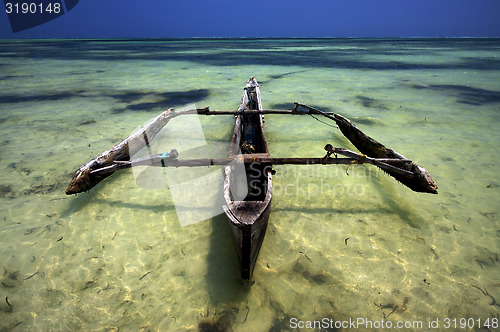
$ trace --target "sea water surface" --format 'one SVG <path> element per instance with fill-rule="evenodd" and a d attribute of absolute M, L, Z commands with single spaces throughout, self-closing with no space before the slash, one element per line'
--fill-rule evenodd
<path fill-rule="evenodd" d="M 0 48 L 0 329 L 19 331 L 59 330 L 164 331 L 232 330 L 236 331 L 331 330 L 354 327 L 341 322 L 358 321 L 360 329 L 404 326 L 408 331 L 440 326 L 496 329 L 500 312 L 500 156 L 500 39 L 380 39 L 200 40 L 2 40 Z M 251 75 L 259 80 L 264 108 L 290 109 L 296 101 L 348 117 L 367 134 L 426 168 L 439 186 L 439 195 L 415 193 L 371 165 L 335 166 L 276 166 L 271 216 L 267 232 L 254 273 L 254 284 L 250 287 L 240 279 L 237 259 L 225 215 L 217 215 L 181 228 L 168 176 L 161 175 L 153 186 L 143 184 L 131 169 L 118 172 L 86 193 L 68 197 L 64 193 L 75 169 L 125 138 L 167 108 L 191 105 L 219 110 L 236 110 L 244 85 Z M 356 150 L 338 129 L 309 116 L 266 115 L 265 130 L 272 157 L 323 157 L 325 144 Z M 206 144 L 183 156 L 189 158 L 226 157 L 234 124 L 233 116 L 198 117 Z M 189 122 L 176 117 L 147 148 L 156 153 L 181 148 L 194 138 Z M 197 199 L 208 195 L 196 192 L 183 205 L 185 211 L 199 208 Z M 185 178 L 181 170 L 174 178 L 181 184 Z"/>

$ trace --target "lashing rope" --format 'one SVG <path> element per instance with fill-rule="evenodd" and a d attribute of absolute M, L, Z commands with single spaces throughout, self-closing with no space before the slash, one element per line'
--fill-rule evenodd
<path fill-rule="evenodd" d="M 339 129 L 338 126 L 335 126 L 321 120 L 317 118 L 311 113 L 308 114 L 316 120 L 326 125 L 334 128 Z"/>

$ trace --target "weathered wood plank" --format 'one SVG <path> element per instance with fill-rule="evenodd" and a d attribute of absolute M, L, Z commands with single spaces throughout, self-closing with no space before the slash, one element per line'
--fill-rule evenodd
<path fill-rule="evenodd" d="M 322 115 L 335 121 L 337 125 L 346 138 L 348 138 L 355 147 L 362 153 L 374 158 L 406 159 L 404 156 L 393 150 L 386 147 L 382 144 L 367 135 L 359 129 L 356 125 L 346 118 L 338 114 L 330 115 L 309 106 L 296 103 L 296 108 L 301 107 L 307 108 L 313 113 Z M 402 165 L 402 168 L 412 173 L 413 176 L 397 173 L 387 170 L 384 171 L 409 188 L 417 192 L 423 192 L 437 194 L 438 187 L 426 169 L 412 162 Z"/>
<path fill-rule="evenodd" d="M 105 178 L 113 173 L 99 174 L 92 174 L 91 171 L 112 165 L 114 161 L 125 161 L 130 160 L 130 156 L 136 153 L 149 143 L 164 126 L 174 117 L 187 113 L 186 111 L 175 112 L 173 108 L 163 112 L 149 123 L 143 128 L 122 141 L 80 167 L 75 173 L 65 193 L 69 195 L 87 191 Z"/>
<path fill-rule="evenodd" d="M 118 170 L 138 166 L 175 167 L 193 167 L 223 165 L 228 165 L 233 162 L 238 162 L 248 164 L 255 163 L 267 163 L 273 165 L 284 165 L 288 164 L 303 165 L 334 165 L 343 164 L 347 165 L 354 164 L 361 164 L 365 163 L 374 165 L 386 171 L 390 171 L 411 177 L 412 173 L 400 167 L 412 161 L 405 159 L 375 158 L 368 157 L 345 149 L 335 149 L 335 153 L 350 157 L 348 158 L 282 158 L 274 158 L 264 154 L 260 154 L 232 156 L 228 158 L 204 159 L 177 159 L 177 151 L 173 150 L 165 156 L 164 154 L 157 154 L 129 161 L 117 161 L 112 165 L 91 171 L 91 174 L 105 174 L 112 173 Z"/>
<path fill-rule="evenodd" d="M 393 150 L 386 147 L 382 144 L 368 136 L 360 130 L 349 120 L 335 113 L 336 122 L 342 132 L 352 143 L 359 151 L 369 156 L 376 158 L 383 158 L 406 159 L 404 156 Z M 416 192 L 423 192 L 437 194 L 438 187 L 427 170 L 413 162 L 401 166 L 412 173 L 413 173 L 413 177 L 409 177 L 403 174 L 395 173 L 391 171 L 385 170 L 387 173 L 406 186 Z"/>

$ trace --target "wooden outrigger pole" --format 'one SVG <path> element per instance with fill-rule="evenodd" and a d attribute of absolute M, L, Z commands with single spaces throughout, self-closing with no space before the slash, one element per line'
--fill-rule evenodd
<path fill-rule="evenodd" d="M 364 162 L 361 154 L 373 159 L 391 159 L 384 162 L 395 167 L 391 169 L 369 161 L 367 162 L 379 167 L 405 185 L 414 191 L 437 194 L 437 186 L 426 169 L 410 161 L 400 154 L 386 147 L 364 133 L 352 122 L 339 114 L 324 112 L 312 107 L 296 103 L 296 107 L 292 110 L 247 110 L 259 114 L 283 114 L 294 115 L 315 114 L 323 116 L 335 122 L 341 131 L 361 153 L 355 156 L 351 155 L 352 159 L 326 158 L 273 158 L 267 162 L 275 164 L 360 164 Z M 133 164 L 140 165 L 158 166 L 162 165 L 159 155 L 148 157 L 144 160 L 138 160 L 130 161 L 130 156 L 136 153 L 151 141 L 162 128 L 172 119 L 178 116 L 189 114 L 210 115 L 235 115 L 239 111 L 212 111 L 207 107 L 199 109 L 176 111 L 172 108 L 162 113 L 142 129 L 83 165 L 76 171 L 66 191 L 68 195 L 84 192 L 90 189 L 117 170 L 128 168 Z M 212 160 L 208 159 L 176 160 L 177 156 L 173 154 L 163 155 L 163 159 L 168 159 L 168 167 L 186 167 L 220 165 L 226 165 L 233 160 L 225 159 Z M 342 149 L 337 149 L 336 154 L 341 154 Z"/>
<path fill-rule="evenodd" d="M 251 157 L 243 155 L 234 158 L 200 159 L 176 159 L 179 155 L 175 149 L 166 154 L 157 154 L 128 161 L 117 161 L 112 165 L 89 172 L 93 175 L 96 174 L 103 175 L 113 173 L 118 170 L 129 168 L 135 166 L 178 167 L 197 167 L 202 166 L 227 165 L 234 161 L 246 164 L 255 162 L 264 163 L 269 163 L 273 165 L 284 165 L 288 164 L 303 165 L 340 165 L 363 164 L 363 163 L 375 165 L 387 172 L 391 172 L 409 177 L 414 177 L 413 173 L 409 171 L 390 164 L 396 164 L 400 167 L 412 161 L 407 159 L 381 158 L 373 158 L 346 149 L 336 148 L 328 144 L 325 148 L 327 156 L 320 158 L 283 158 L 261 157 Z M 334 154 L 338 154 L 348 156 L 348 158 L 333 158 L 328 155 L 329 150 Z"/>

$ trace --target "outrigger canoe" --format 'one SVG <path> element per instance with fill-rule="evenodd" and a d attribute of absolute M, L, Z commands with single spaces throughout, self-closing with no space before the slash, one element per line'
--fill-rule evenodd
<path fill-rule="evenodd" d="M 437 194 L 438 187 L 426 169 L 418 165 L 397 152 L 388 148 L 365 134 L 349 120 L 339 114 L 330 113 L 296 102 L 293 110 L 264 110 L 261 102 L 259 86 L 255 78 L 251 77 L 244 89 L 240 105 L 237 111 L 212 111 L 207 107 L 200 109 L 177 111 L 170 109 L 162 113 L 143 128 L 80 167 L 75 173 L 66 191 L 68 195 L 88 191 L 105 178 L 119 170 L 141 165 L 161 167 L 192 167 L 218 165 L 225 165 L 224 196 L 225 203 L 223 210 L 228 218 L 234 244 L 237 252 L 242 278 L 251 282 L 254 269 L 265 235 L 269 218 L 272 198 L 272 166 L 288 164 L 315 165 L 338 165 L 371 164 L 380 168 L 413 191 Z M 235 119 L 235 126 L 227 158 L 211 159 L 179 159 L 179 154 L 176 149 L 164 153 L 131 160 L 132 156 L 145 147 L 171 119 L 186 114 L 215 115 L 233 115 Z M 264 133 L 263 120 L 264 114 L 317 115 L 325 117 L 335 123 L 343 134 L 360 152 L 356 152 L 326 144 L 324 148 L 326 152 L 324 157 L 301 158 L 271 158 Z M 244 164 L 245 176 L 243 183 L 233 168 L 235 161 Z M 245 196 L 236 195 L 243 190 Z"/>
<path fill-rule="evenodd" d="M 234 243 L 237 253 L 240 267 L 241 277 L 246 280 L 251 280 L 256 261 L 265 235 L 270 213 L 272 194 L 272 167 L 270 163 L 256 161 L 245 164 L 247 195 L 243 200 L 234 200 L 232 190 L 235 186 L 230 183 L 238 183 L 238 179 L 233 182 L 232 166 L 225 166 L 224 198 L 226 204 L 223 209 L 228 218 Z M 229 152 L 229 158 L 235 158 L 240 155 L 253 159 L 270 157 L 263 127 L 263 114 L 255 113 L 255 110 L 262 111 L 259 85 L 253 76 L 245 86 L 238 113 L 235 118 L 235 126 Z"/>

